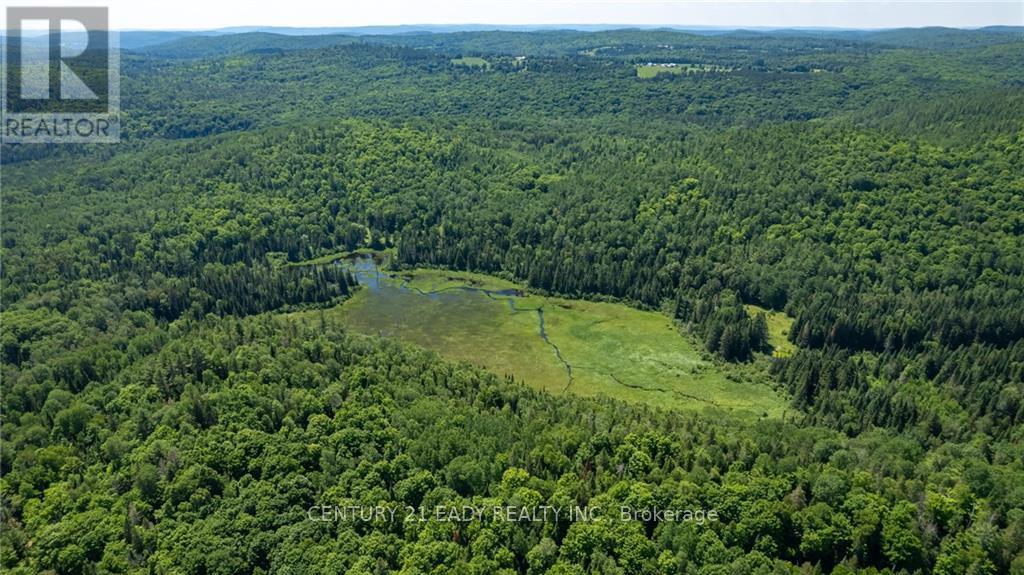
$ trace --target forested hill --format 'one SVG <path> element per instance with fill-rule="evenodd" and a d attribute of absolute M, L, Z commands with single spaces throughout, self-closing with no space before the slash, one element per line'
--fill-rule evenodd
<path fill-rule="evenodd" d="M 935 30 L 890 32 L 900 38 L 920 38 L 921 47 L 903 47 L 858 36 L 797 33 L 774 36 L 762 33 L 703 35 L 682 32 L 637 30 L 593 33 L 558 31 L 530 33 L 506 32 L 380 36 L 289 36 L 255 33 L 211 37 L 195 36 L 122 54 L 122 106 L 125 111 L 122 148 L 150 138 L 179 139 L 280 125 L 300 126 L 349 117 L 450 123 L 481 119 L 522 124 L 587 123 L 592 130 L 614 129 L 648 132 L 664 127 L 674 131 L 817 120 L 846 120 L 947 144 L 1018 131 L 1023 104 L 1019 69 L 1024 66 L 1024 36 L 1013 31 L 955 31 L 977 41 L 953 51 L 940 41 L 928 42 Z M 6 164 L 47 154 L 82 153 L 78 150 L 7 146 L 3 160 Z M 650 63 L 680 66 L 651 78 L 639 78 L 638 66 Z M 461 56 L 480 56 L 486 67 L 459 65 Z"/>
<path fill-rule="evenodd" d="M 154 56 L 126 56 L 126 105 L 141 116 L 131 135 L 185 137 L 272 124 L 315 121 L 317 115 L 417 119 L 493 118 L 531 122 L 601 117 L 599 124 L 646 122 L 719 127 L 852 116 L 858 122 L 883 120 L 891 115 L 927 118 L 966 137 L 978 131 L 962 122 L 984 123 L 987 133 L 1020 127 L 1020 68 L 1024 66 L 1024 35 L 1005 32 L 963 32 L 984 39 L 957 51 L 933 49 L 940 41 L 913 49 L 847 37 L 745 35 L 703 36 L 679 32 L 633 31 L 587 33 L 567 32 L 497 32 L 361 37 L 291 37 L 260 34 L 182 40 L 180 46 L 205 45 L 216 50 L 200 62 L 175 60 L 179 44 L 153 47 Z M 635 65 L 649 63 L 695 65 L 686 76 L 663 75 L 641 82 Z M 451 64 L 466 55 L 484 56 L 485 68 Z M 931 31 L 903 32 L 900 37 L 931 37 Z M 901 130 L 911 120 L 902 119 L 885 127 Z M 960 125 L 948 125 L 951 107 Z M 932 103 L 943 105 L 939 111 L 925 107 Z M 985 113 L 969 113 L 979 106 Z"/>
<path fill-rule="evenodd" d="M 732 57 L 742 57 L 744 50 L 767 55 L 782 50 L 798 53 L 816 50 L 859 49 L 863 51 L 899 47 L 933 50 L 953 50 L 1018 42 L 1024 37 L 1024 27 L 992 27 L 975 30 L 942 28 L 871 30 L 774 30 L 770 31 L 730 30 L 617 29 L 585 31 L 570 28 L 532 31 L 500 29 L 491 30 L 455 31 L 440 33 L 413 29 L 402 33 L 360 33 L 326 30 L 321 34 L 298 35 L 278 33 L 271 28 L 232 34 L 182 34 L 177 37 L 169 34 L 166 41 L 155 41 L 154 35 L 134 32 L 122 33 L 122 45 L 134 52 L 169 58 L 187 58 L 210 57 L 253 50 L 301 50 L 355 42 L 436 49 L 459 55 L 469 53 L 558 57 L 585 54 L 597 50 L 605 57 L 629 58 L 637 54 L 648 53 L 676 56 L 686 50 L 711 50 L 720 53 L 733 51 Z"/>
<path fill-rule="evenodd" d="M 13 573 L 422 573 L 1024 573 L 1024 44 L 1018 30 L 704 34 L 632 30 L 293 37 L 265 34 L 191 37 L 122 54 L 124 139 L 118 146 L 3 146 L 2 225 L 2 415 L 0 567 Z M 746 421 L 546 393 L 379 338 L 355 336 L 320 312 L 346 302 L 357 282 L 342 266 L 316 264 L 355 250 L 388 250 L 397 266 L 441 267 L 503 276 L 544 294 L 615 301 L 663 313 L 722 367 L 732 362 L 771 380 L 792 406 L 786 420 Z M 310 522 L 306 510 L 318 503 L 405 506 L 549 503 L 716 508 L 723 518 L 713 525 L 632 522 L 355 524 Z M 772 355 L 764 315 L 786 318 L 792 353 Z"/>

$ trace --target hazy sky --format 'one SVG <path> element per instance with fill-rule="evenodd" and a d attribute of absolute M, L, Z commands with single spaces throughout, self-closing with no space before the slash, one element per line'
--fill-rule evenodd
<path fill-rule="evenodd" d="M 990 25 L 1024 25 L 1024 0 L 981 1 L 927 1 L 909 0 L 885 2 L 860 0 L 749 1 L 641 0 L 344 0 L 229 1 L 207 0 L 9 0 L 12 5 L 109 5 L 112 27 L 119 29 L 205 29 L 230 26 L 274 26 L 317 27 L 374 25 L 479 23 L 488 24 L 601 24 L 755 26 L 788 27 L 859 27 L 866 28 L 935 26 L 974 27 Z"/>

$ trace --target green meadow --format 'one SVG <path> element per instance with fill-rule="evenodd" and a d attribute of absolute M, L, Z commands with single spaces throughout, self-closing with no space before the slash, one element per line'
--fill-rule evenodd
<path fill-rule="evenodd" d="M 637 75 L 639 78 L 646 79 L 654 78 L 660 74 L 665 74 L 678 75 L 683 73 L 683 69 L 679 67 L 670 67 L 651 65 L 641 65 L 637 67 Z"/>
<path fill-rule="evenodd" d="M 489 67 L 489 62 L 482 58 L 478 57 L 461 57 L 463 58 L 452 59 L 451 63 L 455 65 L 474 67 Z"/>
<path fill-rule="evenodd" d="M 758 313 L 764 313 L 766 316 L 768 332 L 768 340 L 773 349 L 771 354 L 775 357 L 780 358 L 789 357 L 797 350 L 796 345 L 788 340 L 789 332 L 795 320 L 782 312 L 770 310 L 754 305 L 745 305 L 748 312 L 752 317 Z"/>
<path fill-rule="evenodd" d="M 449 359 L 475 364 L 501 376 L 511 376 L 525 384 L 557 394 L 603 395 L 623 400 L 679 409 L 716 409 L 748 417 L 777 416 L 784 410 L 784 401 L 748 366 L 729 366 L 706 358 L 690 340 L 682 336 L 667 316 L 615 303 L 574 300 L 529 294 L 514 282 L 482 274 L 419 269 L 386 277 L 376 289 L 360 289 L 350 300 L 330 311 L 356 332 L 397 338 L 434 351 Z M 484 294 L 480 290 L 500 291 L 517 289 L 521 295 Z M 541 336 L 541 312 L 546 340 Z"/>
<path fill-rule="evenodd" d="M 716 72 L 721 73 L 734 71 L 732 68 L 708 64 L 681 64 L 671 66 L 656 65 L 640 65 L 636 66 L 638 77 L 644 79 L 650 79 L 662 74 L 678 75 L 699 73 Z"/>

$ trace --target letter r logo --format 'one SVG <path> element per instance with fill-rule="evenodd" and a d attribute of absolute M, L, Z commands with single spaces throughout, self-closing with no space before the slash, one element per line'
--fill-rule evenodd
<path fill-rule="evenodd" d="M 107 112 L 109 107 L 110 83 L 110 34 L 108 26 L 108 9 L 104 7 L 8 7 L 6 13 L 6 70 L 5 111 L 9 113 Z M 39 28 L 43 29 L 41 34 L 31 32 Z"/>

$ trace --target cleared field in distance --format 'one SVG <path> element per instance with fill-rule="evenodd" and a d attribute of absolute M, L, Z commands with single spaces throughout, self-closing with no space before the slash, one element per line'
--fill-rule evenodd
<path fill-rule="evenodd" d="M 677 64 L 673 65 L 661 64 L 646 64 L 636 66 L 638 78 L 648 79 L 653 78 L 660 74 L 682 75 L 700 73 L 714 72 L 719 73 L 732 72 L 732 68 L 708 64 Z"/>
<path fill-rule="evenodd" d="M 474 67 L 489 67 L 489 62 L 482 58 L 478 57 L 463 57 L 456 59 L 452 59 L 451 63 L 455 65 Z"/>

